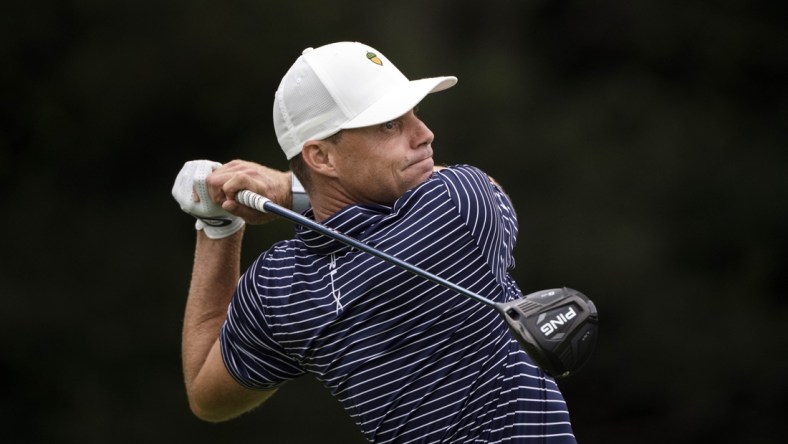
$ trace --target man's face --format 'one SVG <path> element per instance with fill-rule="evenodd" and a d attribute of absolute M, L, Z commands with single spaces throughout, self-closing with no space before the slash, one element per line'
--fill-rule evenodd
<path fill-rule="evenodd" d="M 380 125 L 355 129 L 345 130 L 335 147 L 335 165 L 342 188 L 352 202 L 390 205 L 407 191 L 429 178 L 433 171 L 432 146 L 434 135 L 412 110 L 398 118 Z"/>

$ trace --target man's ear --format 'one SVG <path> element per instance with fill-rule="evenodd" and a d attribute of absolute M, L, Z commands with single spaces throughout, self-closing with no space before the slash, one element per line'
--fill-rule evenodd
<path fill-rule="evenodd" d="M 303 146 L 301 155 L 303 160 L 314 173 L 331 177 L 337 177 L 336 169 L 334 164 L 333 151 L 329 143 L 322 141 L 308 140 Z"/>

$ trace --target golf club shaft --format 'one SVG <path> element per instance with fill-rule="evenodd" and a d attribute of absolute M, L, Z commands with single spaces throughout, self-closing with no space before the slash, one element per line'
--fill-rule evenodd
<path fill-rule="evenodd" d="M 438 276 L 359 241 L 322 225 L 293 211 L 277 205 L 267 198 L 248 190 L 243 190 L 236 194 L 236 201 L 246 206 L 260 211 L 277 215 L 294 223 L 299 224 L 359 250 L 365 252 L 448 289 L 452 290 L 462 295 L 490 306 L 497 309 L 497 304 L 491 300 L 450 282 Z"/>

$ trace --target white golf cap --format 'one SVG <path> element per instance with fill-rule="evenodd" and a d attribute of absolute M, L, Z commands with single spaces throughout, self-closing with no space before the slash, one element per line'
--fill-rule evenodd
<path fill-rule="evenodd" d="M 274 126 L 279 143 L 288 160 L 298 155 L 306 141 L 324 139 L 343 129 L 358 128 L 383 123 L 401 116 L 417 105 L 427 94 L 447 89 L 457 83 L 457 78 L 452 76 L 436 77 L 410 81 L 384 56 L 373 48 L 358 42 L 337 42 L 317 48 L 307 48 L 286 73 L 276 91 L 273 110 Z"/>

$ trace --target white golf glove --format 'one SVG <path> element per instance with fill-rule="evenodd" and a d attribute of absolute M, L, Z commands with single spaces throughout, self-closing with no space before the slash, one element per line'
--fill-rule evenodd
<path fill-rule="evenodd" d="M 211 200 L 206 183 L 206 178 L 213 170 L 222 164 L 207 160 L 195 160 L 186 162 L 179 173 L 172 189 L 172 195 L 179 204 L 183 211 L 197 218 L 195 229 L 204 231 L 207 236 L 212 239 L 220 239 L 230 236 L 242 228 L 245 222 L 242 218 L 233 215 L 223 209 Z M 195 195 L 200 199 L 195 202 Z"/>

